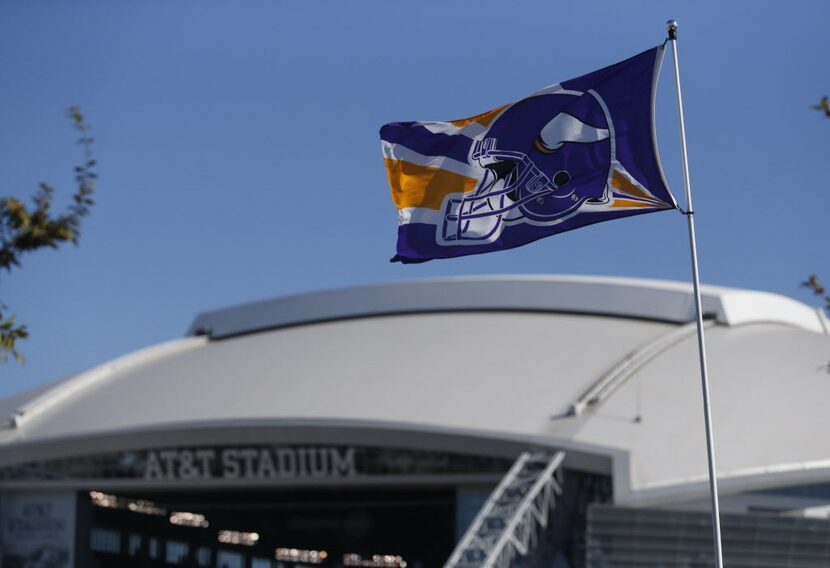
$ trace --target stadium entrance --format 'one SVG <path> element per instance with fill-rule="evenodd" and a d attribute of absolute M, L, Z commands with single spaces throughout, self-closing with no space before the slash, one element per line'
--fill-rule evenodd
<path fill-rule="evenodd" d="M 303 566 L 363 566 L 423 568 L 442 565 L 451 552 L 456 539 L 456 489 L 447 487 L 423 489 L 383 489 L 201 492 L 112 494 L 92 491 L 86 515 L 81 510 L 79 517 L 87 516 L 90 560 L 86 565 L 97 568 L 176 566 L 222 568 L 267 568 Z"/>
<path fill-rule="evenodd" d="M 3 567 L 34 566 L 100 568 L 179 566 L 206 568 L 290 568 L 302 566 L 421 568 L 443 565 L 458 539 L 513 461 L 508 458 L 431 450 L 365 446 L 289 445 L 254 444 L 177 446 L 113 451 L 22 463 L 0 469 L 4 489 L 2 515 Z"/>

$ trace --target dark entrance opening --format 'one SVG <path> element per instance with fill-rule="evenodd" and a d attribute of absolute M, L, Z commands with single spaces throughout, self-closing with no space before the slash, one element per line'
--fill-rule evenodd
<path fill-rule="evenodd" d="M 269 568 L 363 566 L 426 568 L 442 566 L 452 551 L 455 541 L 456 493 L 453 488 L 405 489 L 339 489 L 163 492 L 156 493 L 120 492 L 118 507 L 89 506 L 88 538 L 80 538 L 89 544 L 89 565 L 93 568 L 115 568 L 177 566 L 208 568 Z M 204 517 L 201 527 L 170 523 L 173 512 L 185 513 L 184 519 L 197 523 Z"/>

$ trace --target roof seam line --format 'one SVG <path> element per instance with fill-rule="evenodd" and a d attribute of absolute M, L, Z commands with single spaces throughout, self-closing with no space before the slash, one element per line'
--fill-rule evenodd
<path fill-rule="evenodd" d="M 697 327 L 697 321 L 691 321 L 663 335 L 627 355 L 595 382 L 570 407 L 569 414 L 575 416 L 582 414 L 588 407 L 598 404 L 605 400 L 641 368 L 660 354 L 681 341 L 696 333 Z M 704 329 L 716 325 L 716 320 L 705 320 Z"/>
<path fill-rule="evenodd" d="M 817 314 L 818 319 L 820 324 L 824 331 L 825 335 L 830 335 L 830 321 L 825 315 L 824 309 L 820 308 L 816 308 Z"/>

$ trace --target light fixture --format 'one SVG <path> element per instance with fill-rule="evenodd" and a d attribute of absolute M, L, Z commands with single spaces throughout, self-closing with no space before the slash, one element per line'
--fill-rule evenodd
<path fill-rule="evenodd" d="M 209 526 L 209 524 L 204 515 L 196 513 L 186 512 L 179 512 L 175 511 L 170 514 L 169 521 L 172 524 L 182 526 L 205 528 Z"/>
<path fill-rule="evenodd" d="M 95 506 L 106 508 L 127 510 L 142 514 L 161 516 L 166 516 L 168 511 L 151 501 L 139 499 L 132 499 L 104 493 L 99 491 L 90 491 L 89 493 L 92 504 Z"/>
<path fill-rule="evenodd" d="M 260 538 L 258 533 L 254 532 L 246 532 L 226 530 L 220 530 L 218 534 L 218 542 L 225 544 L 231 544 L 248 546 L 252 546 L 256 544 Z"/>
<path fill-rule="evenodd" d="M 329 555 L 325 550 L 312 550 L 292 548 L 277 548 L 275 551 L 275 559 L 279 561 L 313 564 L 322 564 Z"/>
<path fill-rule="evenodd" d="M 343 564 L 346 566 L 352 566 L 372 568 L 406 568 L 407 562 L 399 555 L 375 554 L 370 557 L 366 558 L 359 554 L 355 553 L 348 553 L 343 555 Z"/>

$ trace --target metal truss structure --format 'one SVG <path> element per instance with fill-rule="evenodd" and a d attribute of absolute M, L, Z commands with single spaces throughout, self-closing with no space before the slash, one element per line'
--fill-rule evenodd
<path fill-rule="evenodd" d="M 508 568 L 516 557 L 526 555 L 538 541 L 538 530 L 547 527 L 550 512 L 555 505 L 555 496 L 561 494 L 561 488 L 555 477 L 566 455 L 561 451 L 551 452 L 523 452 L 492 493 L 447 561 L 444 568 Z"/>

